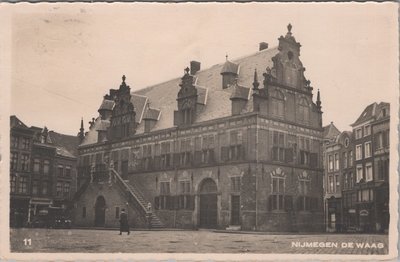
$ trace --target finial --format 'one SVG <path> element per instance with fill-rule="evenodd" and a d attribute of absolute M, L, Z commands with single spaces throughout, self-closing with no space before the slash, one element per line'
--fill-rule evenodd
<path fill-rule="evenodd" d="M 83 126 L 83 116 L 81 119 L 81 129 L 85 128 Z"/>
<path fill-rule="evenodd" d="M 126 76 L 124 75 L 123 74 L 122 79 L 123 83 L 125 83 Z"/>
<path fill-rule="evenodd" d="M 288 32 L 289 33 L 291 33 L 292 26 L 290 22 L 287 26 Z"/>
<path fill-rule="evenodd" d="M 259 84 L 258 79 L 257 69 L 255 69 L 254 74 L 253 88 L 254 90 L 258 89 Z"/>
<path fill-rule="evenodd" d="M 226 61 L 228 61 L 228 54 L 226 54 L 226 55 L 225 58 L 226 56 Z"/>
<path fill-rule="evenodd" d="M 190 67 L 187 67 L 185 69 L 184 68 L 185 74 L 189 74 L 190 69 L 188 68 Z"/>
<path fill-rule="evenodd" d="M 318 89 L 317 95 L 317 99 L 316 104 L 318 109 L 321 110 L 321 105 L 320 94 L 320 90 Z"/>

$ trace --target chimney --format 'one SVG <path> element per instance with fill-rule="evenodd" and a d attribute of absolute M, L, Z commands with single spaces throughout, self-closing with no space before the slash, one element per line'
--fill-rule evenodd
<path fill-rule="evenodd" d="M 259 51 L 260 51 L 264 50 L 268 48 L 268 43 L 264 42 L 260 42 L 259 45 Z"/>
<path fill-rule="evenodd" d="M 197 61 L 190 61 L 190 73 L 191 75 L 195 75 L 199 70 L 200 72 L 200 67 L 201 63 Z"/>

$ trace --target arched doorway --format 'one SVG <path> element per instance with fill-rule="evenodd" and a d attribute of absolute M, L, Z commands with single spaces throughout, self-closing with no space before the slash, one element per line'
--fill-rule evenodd
<path fill-rule="evenodd" d="M 217 185 L 211 178 L 207 178 L 201 183 L 199 193 L 200 191 L 200 227 L 207 228 L 217 228 L 217 218 L 218 214 L 217 203 Z"/>
<path fill-rule="evenodd" d="M 95 226 L 99 227 L 103 227 L 105 224 L 105 209 L 106 205 L 105 202 L 105 198 L 102 196 L 98 196 L 96 200 L 95 207 Z"/>

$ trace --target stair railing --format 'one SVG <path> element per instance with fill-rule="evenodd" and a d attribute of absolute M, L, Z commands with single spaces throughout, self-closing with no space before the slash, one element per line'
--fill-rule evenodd
<path fill-rule="evenodd" d="M 114 168 L 110 167 L 109 170 L 113 172 L 115 177 L 117 177 L 119 182 L 123 184 L 128 191 L 129 191 L 132 196 L 134 196 L 139 205 L 140 205 L 146 214 L 150 213 L 144 205 L 138 199 L 135 193 L 133 192 L 131 188 L 123 179 Z"/>

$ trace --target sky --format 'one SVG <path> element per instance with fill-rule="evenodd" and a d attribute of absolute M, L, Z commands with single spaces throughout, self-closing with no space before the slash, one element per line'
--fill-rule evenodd
<path fill-rule="evenodd" d="M 191 60 L 200 61 L 202 70 L 225 61 L 226 53 L 231 60 L 257 52 L 259 42 L 267 42 L 271 48 L 278 44 L 278 37 L 286 34 L 288 22 L 293 25 L 292 32 L 297 41 L 301 43 L 301 59 L 306 69 L 305 75 L 310 80 L 315 92 L 320 88 L 321 94 L 324 126 L 332 121 L 342 131 L 351 129 L 350 125 L 356 120 L 366 106 L 374 102 L 385 101 L 397 106 L 398 94 L 398 58 L 397 7 L 396 3 L 344 4 L 307 4 L 303 3 L 289 4 L 139 4 L 57 4 L 12 5 L 4 6 L 0 11 L 8 14 L 9 42 L 10 51 L 9 84 L 10 96 L 9 111 L 30 126 L 45 126 L 54 131 L 74 135 L 79 131 L 81 116 L 87 128 L 89 119 L 98 115 L 97 111 L 104 96 L 110 88 L 118 88 L 123 74 L 133 91 L 181 76 Z"/>

